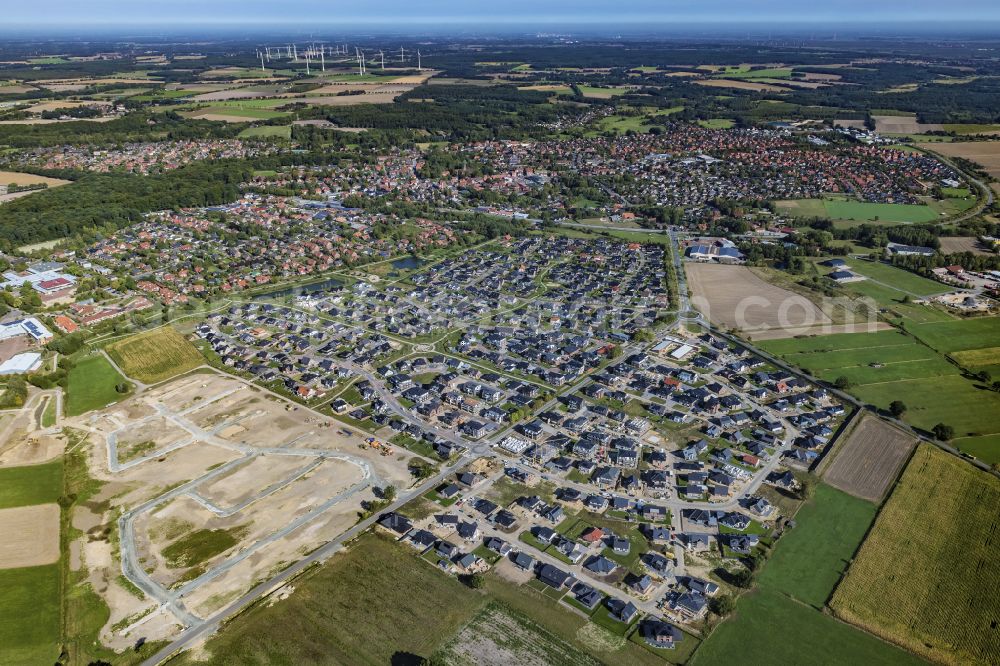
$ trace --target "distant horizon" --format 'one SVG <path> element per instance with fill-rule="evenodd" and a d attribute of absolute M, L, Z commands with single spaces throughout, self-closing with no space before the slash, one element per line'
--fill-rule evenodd
<path fill-rule="evenodd" d="M 937 36 L 944 39 L 966 39 L 1000 41 L 1000 17 L 981 20 L 922 20 L 833 22 L 827 21 L 772 21 L 708 22 L 702 21 L 558 22 L 542 19 L 530 21 L 512 20 L 502 21 L 446 20 L 398 23 L 363 21 L 311 21 L 307 23 L 275 20 L 257 21 L 225 21 L 210 19 L 187 22 L 58 23 L 5 21 L 0 27 L 0 35 L 24 38 L 101 38 L 144 37 L 168 38 L 226 36 L 276 36 L 322 39 L 364 35 L 406 35 L 411 37 L 482 36 L 537 38 L 614 38 L 640 39 L 674 38 L 779 39 L 786 38 L 846 41 L 856 39 L 900 38 Z"/>
<path fill-rule="evenodd" d="M 584 34 L 642 33 L 687 34 L 700 31 L 733 34 L 749 31 L 767 31 L 794 34 L 839 32 L 853 35 L 876 33 L 927 35 L 938 34 L 998 35 L 1000 25 L 1000 4 L 993 0 L 959 0 L 946 4 L 929 0 L 832 0 L 826 3 L 803 4 L 798 0 L 626 0 L 611 6 L 602 0 L 507 0 L 503 3 L 472 3 L 455 0 L 382 0 L 376 9 L 340 0 L 296 0 L 295 4 L 258 0 L 172 0 L 168 3 L 121 0 L 48 0 L 42 3 L 21 3 L 5 8 L 0 33 L 114 34 L 123 31 L 187 32 L 194 31 L 236 32 L 245 31 L 359 31 L 436 34 L 467 32 L 490 34 L 537 31 Z"/>

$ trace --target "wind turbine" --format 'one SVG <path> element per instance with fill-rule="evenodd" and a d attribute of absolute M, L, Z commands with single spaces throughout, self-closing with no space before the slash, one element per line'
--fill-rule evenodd
<path fill-rule="evenodd" d="M 382 50 L 379 50 L 378 54 L 379 53 L 381 65 L 381 69 L 383 70 L 385 69 L 384 58 L 384 54 Z"/>
<path fill-rule="evenodd" d="M 418 48 L 417 52 L 418 62 L 418 71 L 422 71 L 421 60 L 421 54 Z"/>
<path fill-rule="evenodd" d="M 323 46 L 320 51 L 321 61 L 321 69 L 325 74 L 325 54 L 326 48 L 327 47 Z"/>
<path fill-rule="evenodd" d="M 310 69 L 310 51 L 306 49 L 305 54 L 305 59 L 307 77 L 311 74 Z"/>
<path fill-rule="evenodd" d="M 260 51 L 258 51 L 259 56 L 260 56 L 262 71 L 266 73 L 265 62 L 265 57 L 264 52 Z"/>
<path fill-rule="evenodd" d="M 404 62 L 405 50 L 401 45 L 400 50 L 400 63 Z"/>

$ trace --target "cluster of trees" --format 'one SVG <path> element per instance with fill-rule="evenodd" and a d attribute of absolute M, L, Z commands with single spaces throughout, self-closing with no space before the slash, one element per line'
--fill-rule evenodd
<path fill-rule="evenodd" d="M 50 189 L 31 196 L 9 202 L 0 208 L 0 248 L 8 251 L 17 246 L 72 236 L 86 229 L 109 225 L 119 229 L 140 220 L 144 213 L 180 207 L 216 205 L 233 201 L 240 196 L 239 184 L 249 179 L 253 170 L 247 163 L 236 161 L 208 161 L 195 163 L 161 174 L 146 176 L 126 174 L 89 174 L 66 186 Z"/>

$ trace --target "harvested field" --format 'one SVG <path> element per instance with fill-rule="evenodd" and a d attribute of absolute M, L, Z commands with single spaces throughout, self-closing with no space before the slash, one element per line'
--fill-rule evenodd
<path fill-rule="evenodd" d="M 517 664 L 527 666 L 547 666 L 555 664 L 592 664 L 596 666 L 599 662 L 570 644 L 563 641 L 539 628 L 527 618 L 513 613 L 492 603 L 478 613 L 438 654 L 449 664 L 474 664 L 488 666 L 505 666 L 509 664 Z"/>
<path fill-rule="evenodd" d="M 106 349 L 125 374 L 145 383 L 156 383 L 190 370 L 203 364 L 204 360 L 199 351 L 178 332 L 174 328 L 167 326 L 124 339 L 111 344 Z"/>
<path fill-rule="evenodd" d="M 723 79 L 704 79 L 695 81 L 695 84 L 709 87 L 724 88 L 732 88 L 744 90 L 748 90 L 768 92 L 786 92 L 786 89 L 778 86 L 750 81 L 743 81 Z"/>
<path fill-rule="evenodd" d="M 762 341 L 782 339 L 790 337 L 830 335 L 848 333 L 856 333 L 860 330 L 867 332 L 875 332 L 889 330 L 893 328 L 889 323 L 879 321 L 875 322 L 862 324 L 823 325 L 805 329 L 797 329 L 793 331 L 781 329 L 774 329 L 758 332 L 753 335 L 753 341 Z"/>
<path fill-rule="evenodd" d="M 848 127 L 862 130 L 865 129 L 865 121 L 862 119 L 834 119 L 834 126 L 844 127 Z"/>
<path fill-rule="evenodd" d="M 0 185 L 15 185 L 20 186 L 41 184 L 45 184 L 50 188 L 67 184 L 71 181 L 26 173 L 7 171 L 0 171 Z"/>
<path fill-rule="evenodd" d="M 922 444 L 917 450 L 846 575 L 832 597 L 831 606 L 837 616 L 887 640 L 892 641 L 932 661 L 947 664 L 995 664 L 1000 662 L 1000 632 L 997 628 L 997 618 L 1000 614 L 1000 563 L 993 542 L 998 525 L 997 507 L 1000 502 L 1000 480 L 931 445 Z"/>
<path fill-rule="evenodd" d="M 811 301 L 802 296 L 766 282 L 745 266 L 687 263 L 685 267 L 693 294 L 692 301 L 714 324 L 747 332 L 780 329 L 788 331 L 792 335 L 820 324 L 828 324 L 833 321 Z"/>
<path fill-rule="evenodd" d="M 60 555 L 59 529 L 60 525 L 60 509 L 56 503 L 0 509 L 0 532 L 5 536 L 0 541 L 0 569 L 5 569 L 37 566 L 51 564 L 57 561 Z"/>
<path fill-rule="evenodd" d="M 978 163 L 992 176 L 1000 178 L 1000 141 L 973 141 L 969 142 L 938 143 L 928 144 L 917 144 L 917 147 L 935 151 L 947 157 L 961 157 Z"/>
<path fill-rule="evenodd" d="M 943 129 L 943 125 L 934 123 L 922 123 L 918 122 L 915 116 L 881 116 L 877 115 L 872 117 L 876 124 L 876 131 L 883 134 L 918 134 L 930 131 L 939 131 Z"/>
<path fill-rule="evenodd" d="M 941 253 L 957 253 L 968 252 L 981 255 L 989 255 L 994 254 L 982 245 L 975 237 L 940 237 Z"/>
<path fill-rule="evenodd" d="M 823 473 L 824 480 L 832 486 L 857 497 L 878 503 L 891 486 L 917 442 L 916 438 L 875 417 L 865 414 L 836 453 L 833 461 Z"/>

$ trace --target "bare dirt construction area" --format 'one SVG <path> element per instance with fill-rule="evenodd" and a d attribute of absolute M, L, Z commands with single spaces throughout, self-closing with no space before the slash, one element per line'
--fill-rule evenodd
<path fill-rule="evenodd" d="M 947 157 L 959 157 L 971 160 L 981 165 L 991 176 L 1000 178 L 1000 141 L 971 141 L 969 142 L 935 143 L 927 144 L 916 144 L 919 148 L 931 150 Z"/>
<path fill-rule="evenodd" d="M 58 504 L 51 503 L 38 505 L 0 509 L 0 534 L 5 535 L 0 541 L 0 569 L 27 567 L 44 565 L 56 562 L 60 555 L 59 539 L 60 511 Z"/>
<path fill-rule="evenodd" d="M 73 516 L 87 524 L 85 539 L 70 550 L 75 564 L 85 567 L 96 591 L 108 602 L 112 614 L 101 636 L 109 646 L 123 648 L 142 636 L 151 641 L 174 636 L 180 626 L 193 626 L 254 586 L 355 525 L 364 503 L 376 499 L 375 489 L 390 484 L 402 489 L 413 484 L 403 456 L 383 456 L 363 445 L 363 437 L 331 419 L 233 377 L 212 370 L 187 375 L 138 391 L 135 396 L 101 411 L 68 420 L 67 425 L 89 432 L 89 465 L 92 475 L 105 483 L 99 496 L 89 503 L 88 515 Z M 117 523 L 120 539 L 93 538 Z"/>
<path fill-rule="evenodd" d="M 65 448 L 66 440 L 63 435 L 40 432 L 34 432 L 22 436 L 8 448 L 4 449 L 0 456 L 0 466 L 15 466 L 39 464 L 52 459 L 61 454 Z"/>
<path fill-rule="evenodd" d="M 832 486 L 857 497 L 875 502 L 880 501 L 895 480 L 917 443 L 917 439 L 880 419 L 866 414 L 850 433 L 849 437 L 837 451 L 834 459 L 823 473 L 823 480 Z"/>
<path fill-rule="evenodd" d="M 977 238 L 971 237 L 940 237 L 941 251 L 946 254 L 968 252 L 981 255 L 989 255 L 994 254 L 990 250 L 984 247 Z"/>
<path fill-rule="evenodd" d="M 717 325 L 746 332 L 756 332 L 777 329 L 788 331 L 789 335 L 824 324 L 829 324 L 833 321 L 811 301 L 804 297 L 765 281 L 745 266 L 698 263 L 685 263 L 685 269 L 692 292 L 692 304 L 708 317 L 711 322 Z"/>
<path fill-rule="evenodd" d="M 876 131 L 885 134 L 918 134 L 930 131 L 939 131 L 943 129 L 942 124 L 928 123 L 922 123 L 918 122 L 915 116 L 873 116 L 876 126 Z"/>

